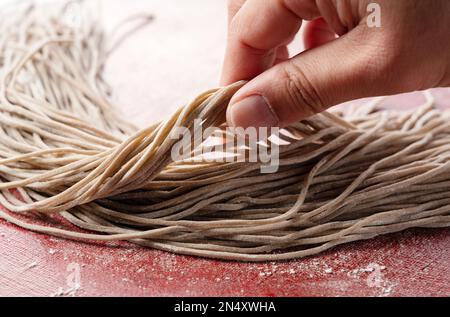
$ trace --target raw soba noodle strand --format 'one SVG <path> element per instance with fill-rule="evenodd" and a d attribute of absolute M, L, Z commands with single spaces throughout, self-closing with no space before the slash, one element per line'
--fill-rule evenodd
<path fill-rule="evenodd" d="M 47 7 L 31 7 L 0 18 L 0 174 L 0 203 L 11 212 L 0 211 L 0 217 L 28 230 L 72 239 L 105 241 L 127 240 L 140 245 L 182 254 L 229 260 L 260 261 L 293 259 L 316 254 L 341 244 L 416 227 L 450 227 L 450 192 L 446 189 L 450 184 L 450 136 L 449 113 L 435 110 L 430 93 L 424 106 L 410 113 L 379 110 L 374 102 L 344 114 L 322 113 L 291 126 L 281 136 L 280 169 L 274 174 L 260 174 L 261 163 L 239 162 L 210 162 L 198 157 L 174 163 L 171 158 L 172 147 L 184 136 L 174 140 L 170 135 L 177 127 L 187 127 L 192 135 L 199 130 L 222 125 L 228 102 L 243 83 L 206 92 L 162 122 L 141 130 L 124 121 L 109 101 L 109 88 L 103 79 L 102 72 L 109 53 L 121 43 L 122 37 L 110 45 L 94 20 L 84 16 L 82 26 L 73 29 L 56 18 L 64 15 L 64 10 L 51 14 Z M 59 215 L 84 231 L 73 231 L 25 221 L 21 215 L 35 213 Z M 216 134 L 231 137 L 229 132 L 218 130 Z M 194 125 L 194 119 L 202 119 L 202 127 Z"/>

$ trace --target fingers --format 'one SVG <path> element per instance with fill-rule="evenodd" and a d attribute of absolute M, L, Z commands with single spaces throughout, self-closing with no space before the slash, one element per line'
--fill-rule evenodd
<path fill-rule="evenodd" d="M 247 0 L 238 11 L 230 23 L 229 30 L 229 36 L 222 76 L 222 84 L 226 85 L 239 80 L 250 79 L 258 75 L 271 67 L 275 63 L 277 56 L 277 49 L 287 44 L 299 30 L 302 20 L 298 15 L 283 4 L 283 1 L 273 1 Z"/>
<path fill-rule="evenodd" d="M 287 46 L 280 46 L 276 51 L 276 58 L 274 63 L 275 65 L 285 61 L 289 59 L 289 51 Z"/>
<path fill-rule="evenodd" d="M 383 71 L 387 71 L 380 63 L 384 57 L 376 57 L 377 51 L 376 42 L 368 42 L 367 30 L 363 27 L 358 27 L 337 40 L 307 51 L 292 59 L 275 66 L 254 79 L 242 88 L 234 97 L 230 103 L 227 114 L 227 118 L 229 126 L 251 127 L 283 127 L 324 110 L 329 107 L 348 100 L 387 93 L 382 88 L 388 86 L 383 80 Z"/>
<path fill-rule="evenodd" d="M 323 18 L 319 18 L 310 22 L 305 26 L 304 39 L 305 49 L 311 49 L 320 46 L 329 42 L 336 39 L 336 34 L 328 24 Z"/>

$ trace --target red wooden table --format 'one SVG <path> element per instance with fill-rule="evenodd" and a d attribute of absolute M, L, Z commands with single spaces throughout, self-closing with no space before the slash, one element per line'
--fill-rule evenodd
<path fill-rule="evenodd" d="M 391 296 L 435 296 L 450 295 L 450 229 L 429 230 L 417 229 L 362 242 L 341 246 L 318 256 L 289 262 L 256 264 L 213 261 L 182 256 L 146 249 L 125 243 L 90 244 L 49 237 L 25 231 L 0 220 L 0 296 L 12 295 L 63 296 L 138 296 L 142 295 L 195 296 Z M 104 9 L 107 24 L 111 25 L 127 15 L 145 10 L 154 13 L 157 18 L 153 25 L 130 39 L 112 58 L 107 69 L 107 76 L 118 95 L 114 98 L 130 119 L 142 125 L 159 120 L 167 115 L 188 98 L 215 85 L 219 74 L 225 39 L 225 13 L 224 2 L 203 0 L 164 0 L 128 1 L 108 0 Z M 420 102 L 420 94 L 387 99 L 386 105 L 406 106 Z M 450 90 L 435 91 L 441 107 L 450 105 Z"/>
<path fill-rule="evenodd" d="M 27 232 L 0 221 L 0 295 L 7 296 L 230 296 L 450 296 L 450 229 L 430 230 L 415 230 L 339 247 L 316 257 L 286 262 L 274 262 L 257 264 L 214 261 L 170 254 L 165 252 L 150 250 L 124 243 L 88 244 L 60 239 Z M 78 286 L 73 285 L 75 268 L 79 274 Z"/>

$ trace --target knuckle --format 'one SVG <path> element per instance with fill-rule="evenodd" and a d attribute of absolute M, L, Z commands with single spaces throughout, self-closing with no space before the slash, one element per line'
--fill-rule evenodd
<path fill-rule="evenodd" d="M 390 87 L 393 93 L 400 89 L 399 85 L 404 85 L 407 81 L 406 74 L 402 71 L 403 67 L 400 66 L 404 63 L 404 57 L 406 56 L 398 45 L 393 45 L 391 41 L 382 41 L 370 50 L 365 50 L 366 52 L 365 63 L 361 63 L 360 75 L 361 79 L 364 76 L 372 82 L 377 83 L 382 83 L 384 87 Z"/>
<path fill-rule="evenodd" d="M 372 93 L 377 92 L 382 87 L 383 93 L 392 93 L 398 90 L 396 86 L 402 82 L 401 76 L 403 76 L 402 72 L 399 72 L 399 66 L 403 63 L 404 55 L 398 41 L 392 41 L 386 33 L 374 33 L 373 31 L 363 29 L 358 31 L 363 33 L 353 39 L 347 38 L 348 55 L 352 57 L 349 62 L 348 73 L 354 83 L 358 83 L 359 87 L 363 91 Z"/>
<path fill-rule="evenodd" d="M 404 40 L 400 40 L 393 34 L 388 33 L 386 38 L 381 43 L 371 60 L 378 61 L 377 65 L 373 65 L 372 69 L 391 89 L 390 93 L 396 93 L 406 91 L 422 90 L 428 88 L 433 79 L 433 75 L 437 73 L 435 68 L 435 71 L 422 72 L 420 62 L 414 64 L 416 53 L 422 50 L 417 48 L 414 41 Z M 429 70 L 433 70 L 430 66 Z M 432 50 L 432 48 L 427 49 Z"/>
<path fill-rule="evenodd" d="M 291 107 L 291 113 L 301 113 L 310 116 L 322 112 L 325 108 L 317 89 L 305 73 L 300 67 L 294 64 L 288 66 L 284 69 L 285 83 L 285 89 L 287 96 L 287 107 Z"/>
<path fill-rule="evenodd" d="M 411 55 L 410 54 L 411 47 L 405 46 L 405 44 L 401 37 L 397 37 L 397 33 L 390 30 L 385 32 L 373 34 L 373 38 L 371 41 L 367 40 L 365 47 L 362 51 L 366 53 L 372 61 L 370 65 L 372 71 L 382 73 L 393 70 L 405 60 L 405 56 Z"/>
<path fill-rule="evenodd" d="M 390 74 L 394 68 L 401 60 L 402 53 L 397 47 L 393 46 L 389 47 L 386 43 L 384 45 L 380 45 L 368 53 L 369 57 L 367 66 L 370 70 L 372 72 L 379 76 L 382 75 Z"/>

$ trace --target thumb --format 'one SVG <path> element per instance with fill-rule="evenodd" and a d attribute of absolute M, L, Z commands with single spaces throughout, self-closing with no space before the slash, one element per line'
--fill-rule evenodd
<path fill-rule="evenodd" d="M 382 43 L 379 36 L 372 36 L 369 44 L 367 32 L 378 32 L 359 26 L 347 34 L 322 46 L 306 51 L 292 59 L 275 66 L 255 78 L 244 86 L 231 100 L 227 113 L 227 121 L 230 126 L 246 127 L 285 127 L 304 118 L 323 111 L 336 104 L 359 98 L 390 93 L 385 87 L 390 86 L 386 81 L 386 69 L 388 65 L 383 49 L 378 49 L 376 43 Z"/>

